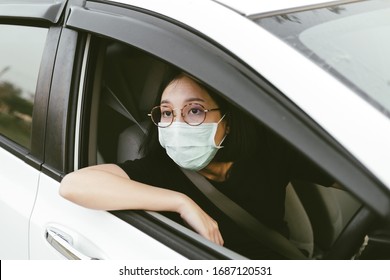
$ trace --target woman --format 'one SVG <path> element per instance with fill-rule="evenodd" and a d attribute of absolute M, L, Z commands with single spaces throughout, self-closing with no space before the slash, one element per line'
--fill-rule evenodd
<path fill-rule="evenodd" d="M 240 232 L 236 225 L 198 190 L 181 171 L 178 167 L 196 171 L 208 179 L 220 190 L 268 226 L 288 235 L 287 227 L 283 221 L 284 211 L 285 187 L 291 179 L 306 179 L 327 185 L 332 181 L 297 154 L 285 143 L 268 131 L 255 123 L 253 119 L 241 113 L 209 89 L 190 77 L 178 71 L 169 71 L 158 106 L 152 109 L 150 116 L 157 129 L 149 136 L 147 154 L 143 159 L 116 164 L 107 164 L 88 167 L 66 175 L 61 183 L 60 193 L 63 197 L 88 208 L 108 210 L 139 209 L 163 212 L 178 222 L 182 221 L 204 237 L 220 245 L 224 245 L 250 258 L 278 258 L 260 245 L 244 232 Z"/>

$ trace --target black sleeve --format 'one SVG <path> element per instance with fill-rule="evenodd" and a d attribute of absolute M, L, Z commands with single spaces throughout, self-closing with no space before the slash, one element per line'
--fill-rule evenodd
<path fill-rule="evenodd" d="M 185 192 L 186 187 L 192 184 L 171 159 L 165 154 L 153 154 L 140 159 L 126 161 L 117 165 L 122 168 L 131 179 L 140 182 L 157 187 L 169 189 L 181 192 Z"/>
<path fill-rule="evenodd" d="M 146 176 L 146 170 L 150 170 L 149 165 L 150 164 L 148 159 L 146 158 L 142 158 L 144 159 L 129 160 L 119 164 L 117 165 L 124 170 L 129 177 L 133 180 L 142 182 Z"/>
<path fill-rule="evenodd" d="M 160 186 L 164 182 L 165 182 L 164 178 L 167 172 L 171 172 L 166 170 L 167 166 L 166 160 L 158 156 L 148 156 L 141 159 L 131 160 L 126 161 L 117 165 L 122 168 L 131 179 L 140 182 L 156 186 Z"/>

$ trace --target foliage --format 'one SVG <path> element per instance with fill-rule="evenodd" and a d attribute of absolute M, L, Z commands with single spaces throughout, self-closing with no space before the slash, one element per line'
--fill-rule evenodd
<path fill-rule="evenodd" d="M 26 147 L 30 147 L 31 122 L 33 107 L 33 102 L 27 99 L 22 96 L 22 90 L 11 83 L 7 82 L 0 83 L 0 134 L 1 134 Z"/>

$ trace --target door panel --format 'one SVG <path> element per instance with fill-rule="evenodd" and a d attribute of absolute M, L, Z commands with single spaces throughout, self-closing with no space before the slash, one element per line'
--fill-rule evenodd
<path fill-rule="evenodd" d="M 65 248 L 90 258 L 103 259 L 184 259 L 179 254 L 106 211 L 98 211 L 85 208 L 72 203 L 62 198 L 58 193 L 59 183 L 46 175 L 42 174 L 40 179 L 38 195 L 31 220 L 30 237 L 30 255 L 31 259 L 63 259 L 67 258 L 56 249 L 58 249 L 63 252 Z M 53 241 L 53 235 L 59 238 Z M 48 229 L 51 236 L 47 235 Z M 49 244 L 48 239 L 53 243 Z"/>
<path fill-rule="evenodd" d="M 0 221 L 1 225 L 0 236 L 0 259 L 28 259 L 28 228 L 29 220 L 34 203 L 37 190 L 39 175 L 39 171 L 33 168 L 20 159 L 0 147 Z"/>

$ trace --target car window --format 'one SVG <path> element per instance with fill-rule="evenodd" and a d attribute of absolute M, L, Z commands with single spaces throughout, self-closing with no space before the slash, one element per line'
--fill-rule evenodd
<path fill-rule="evenodd" d="M 47 34 L 47 29 L 34 27 L 6 25 L 0 25 L 0 35 L 1 39 L 0 50 L 0 134 L 29 149 L 30 148 L 32 117 L 37 80 L 45 42 Z"/>

